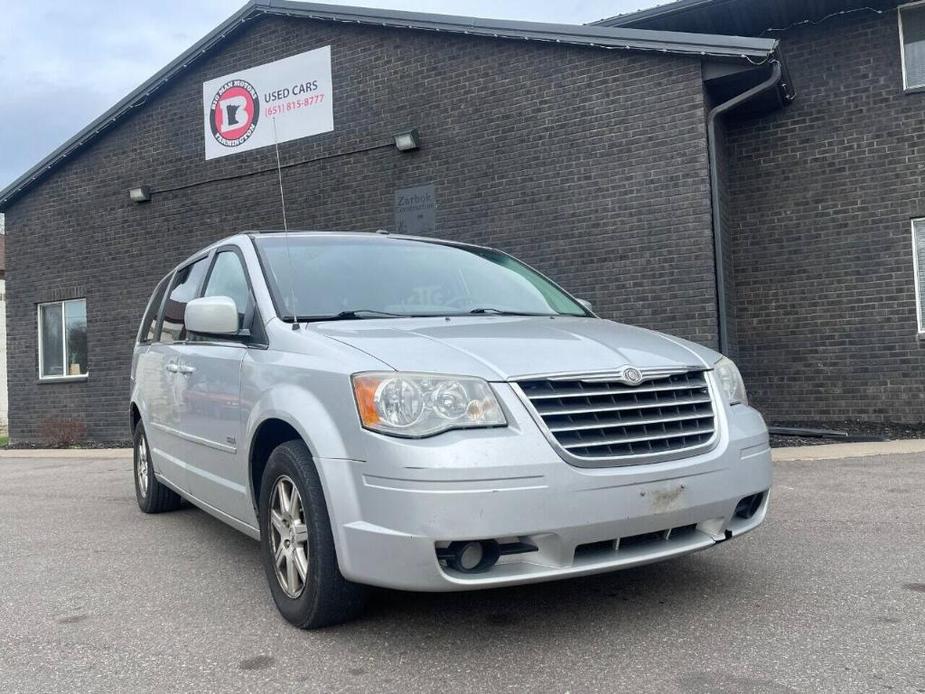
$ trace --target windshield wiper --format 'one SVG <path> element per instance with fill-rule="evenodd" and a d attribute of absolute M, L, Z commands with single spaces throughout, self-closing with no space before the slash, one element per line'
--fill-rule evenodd
<path fill-rule="evenodd" d="M 550 313 L 543 313 L 516 311 L 507 310 L 490 307 L 481 307 L 469 310 L 468 313 L 474 315 L 480 315 L 489 314 L 507 316 L 546 316 L 557 315 Z"/>
<path fill-rule="evenodd" d="M 377 318 L 400 318 L 415 317 L 409 314 L 401 314 L 369 309 L 354 309 L 343 311 L 337 314 L 325 315 L 314 315 L 308 316 L 302 315 L 294 317 L 295 322 L 316 322 L 346 320 L 357 320 Z M 293 320 L 290 316 L 287 320 L 291 321 Z"/>

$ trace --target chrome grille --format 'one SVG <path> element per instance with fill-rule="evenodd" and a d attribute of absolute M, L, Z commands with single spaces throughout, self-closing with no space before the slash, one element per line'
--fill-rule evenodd
<path fill-rule="evenodd" d="M 715 417 L 705 371 L 686 371 L 652 378 L 635 387 L 597 375 L 530 379 L 517 382 L 521 391 L 554 440 L 568 456 L 595 461 L 618 458 L 645 456 L 656 458 L 679 457 L 674 454 L 707 447 L 713 440 L 715 432 Z"/>

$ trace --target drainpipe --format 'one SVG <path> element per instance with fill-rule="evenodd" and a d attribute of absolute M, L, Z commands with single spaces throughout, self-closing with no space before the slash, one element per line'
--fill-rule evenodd
<path fill-rule="evenodd" d="M 707 132 L 708 142 L 711 186 L 712 224 L 714 246 L 716 291 L 718 306 L 719 352 L 726 354 L 729 348 L 728 327 L 728 319 L 726 307 L 726 294 L 723 251 L 724 243 L 724 233 L 720 211 L 720 199 L 717 144 L 716 139 L 716 121 L 718 117 L 739 105 L 776 86 L 781 78 L 782 70 L 780 62 L 775 59 L 772 63 L 772 73 L 768 79 L 752 88 L 714 107 L 709 111 Z"/>

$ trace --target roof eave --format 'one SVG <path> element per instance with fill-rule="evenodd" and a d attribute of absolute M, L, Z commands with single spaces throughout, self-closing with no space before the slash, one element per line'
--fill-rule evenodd
<path fill-rule="evenodd" d="M 766 57 L 777 43 L 770 39 L 609 27 L 592 25 L 570 25 L 491 19 L 345 6 L 335 6 L 289 0 L 257 0 L 256 7 L 266 12 L 331 21 L 338 21 L 396 28 L 407 28 L 494 37 L 572 43 L 601 47 L 611 47 L 644 50 L 661 50 L 672 53 L 701 54 L 705 52 L 732 57 Z"/>

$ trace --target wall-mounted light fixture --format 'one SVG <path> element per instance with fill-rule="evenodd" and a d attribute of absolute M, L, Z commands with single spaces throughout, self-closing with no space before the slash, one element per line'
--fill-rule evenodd
<path fill-rule="evenodd" d="M 420 137 L 418 129 L 415 128 L 399 132 L 394 135 L 395 146 L 400 151 L 412 151 L 420 148 Z"/>
<path fill-rule="evenodd" d="M 151 197 L 151 190 L 147 185 L 129 189 L 129 195 L 132 202 L 139 203 L 150 201 Z"/>

